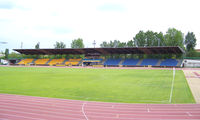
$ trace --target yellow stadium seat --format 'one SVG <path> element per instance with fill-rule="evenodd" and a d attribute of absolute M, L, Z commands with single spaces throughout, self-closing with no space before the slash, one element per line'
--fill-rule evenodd
<path fill-rule="evenodd" d="M 35 59 L 24 59 L 22 60 L 17 64 L 21 65 L 25 64 L 32 63 L 32 61 Z"/>
<path fill-rule="evenodd" d="M 45 64 L 50 60 L 48 59 L 37 59 L 35 62 L 35 64 Z"/>
<path fill-rule="evenodd" d="M 61 64 L 65 61 L 64 57 L 63 59 L 53 59 L 47 64 L 52 65 Z"/>
<path fill-rule="evenodd" d="M 66 64 L 64 65 L 73 65 L 74 66 L 79 64 L 79 62 L 83 59 L 79 58 L 81 59 L 70 59 L 64 63 Z"/>

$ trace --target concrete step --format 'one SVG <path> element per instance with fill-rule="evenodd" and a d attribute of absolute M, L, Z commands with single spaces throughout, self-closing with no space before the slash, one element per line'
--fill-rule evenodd
<path fill-rule="evenodd" d="M 68 61 L 68 60 L 69 59 L 65 59 L 62 64 L 66 64 L 64 63 Z"/>
<path fill-rule="evenodd" d="M 104 64 L 106 60 L 107 59 L 103 59 L 101 62 L 102 65 L 104 65 Z"/>
<path fill-rule="evenodd" d="M 119 63 L 118 65 L 122 65 L 122 64 L 125 60 L 126 59 L 122 59 Z"/>
<path fill-rule="evenodd" d="M 50 59 L 44 64 L 48 64 L 52 59 Z"/>
<path fill-rule="evenodd" d="M 160 65 L 163 60 L 164 59 L 159 59 L 157 64 L 156 65 L 156 66 L 160 66 Z"/>
<path fill-rule="evenodd" d="M 177 66 L 181 66 L 181 65 L 183 61 L 182 59 L 178 59 L 180 60 L 176 60 L 178 61 Z"/>
<path fill-rule="evenodd" d="M 35 59 L 30 63 L 35 64 L 35 61 L 38 59 Z"/>
<path fill-rule="evenodd" d="M 136 65 L 140 66 L 143 60 L 144 59 L 140 59 Z"/>

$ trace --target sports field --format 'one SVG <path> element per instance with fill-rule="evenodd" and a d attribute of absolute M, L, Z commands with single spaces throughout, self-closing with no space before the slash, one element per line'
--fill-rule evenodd
<path fill-rule="evenodd" d="M 0 67 L 0 93 L 5 93 L 26 95 L 48 97 L 82 100 L 95 101 L 114 102 L 137 103 L 169 103 L 169 100 L 172 86 L 173 70 L 151 70 L 121 69 L 101 69 L 67 68 L 50 68 L 28 67 Z M 194 103 L 194 100 L 183 73 L 182 70 L 176 70 L 176 72 L 172 97 L 172 103 Z"/>

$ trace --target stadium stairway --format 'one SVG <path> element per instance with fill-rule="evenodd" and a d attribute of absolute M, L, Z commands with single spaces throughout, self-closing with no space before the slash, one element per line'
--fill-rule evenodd
<path fill-rule="evenodd" d="M 161 59 L 159 59 L 157 64 L 156 65 L 156 66 L 160 66 L 160 65 L 163 60 Z"/>
<path fill-rule="evenodd" d="M 68 59 L 65 59 L 62 63 L 62 64 L 66 64 L 64 63 L 68 61 Z"/>
<path fill-rule="evenodd" d="M 119 63 L 118 65 L 122 65 L 125 60 L 126 59 L 122 59 Z"/>
<path fill-rule="evenodd" d="M 104 65 L 104 64 L 106 60 L 107 59 L 103 59 L 101 62 L 102 65 Z"/>
<path fill-rule="evenodd" d="M 47 64 L 53 59 L 49 59 L 46 63 Z"/>
<path fill-rule="evenodd" d="M 32 62 L 32 64 L 35 64 L 35 61 L 38 59 L 34 59 Z"/>
<path fill-rule="evenodd" d="M 16 64 L 20 63 L 22 60 L 21 58 L 17 63 L 16 61 Z"/>
<path fill-rule="evenodd" d="M 81 59 L 77 65 L 80 66 L 82 65 L 83 59 Z"/>
<path fill-rule="evenodd" d="M 143 60 L 144 59 L 140 59 L 138 63 L 135 65 L 140 66 Z"/>
<path fill-rule="evenodd" d="M 179 60 L 181 59 L 177 60 L 178 61 L 177 66 L 179 66 L 180 67 L 183 61 L 184 60 Z"/>

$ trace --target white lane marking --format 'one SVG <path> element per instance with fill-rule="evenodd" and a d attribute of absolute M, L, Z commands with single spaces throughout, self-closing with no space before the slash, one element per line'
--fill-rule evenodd
<path fill-rule="evenodd" d="M 54 115 L 48 114 L 49 115 L 45 114 L 47 115 L 36 113 L 27 112 L 14 110 L 7 109 L 3 109 L 3 110 L 0 111 L 7 111 L 12 112 L 25 114 L 32 115 L 37 115 L 38 117 L 38 115 L 42 117 L 45 117 L 43 116 L 48 117 L 63 118 L 61 119 L 66 118 L 70 118 L 75 119 L 71 117 L 66 117 Z M 1 114 L 1 113 L 0 112 L 0 114 Z M 4 114 L 4 113 L 3 112 L 3 114 Z"/>
<path fill-rule="evenodd" d="M 86 103 L 84 102 L 82 106 L 82 112 L 86 120 L 89 120 L 88 117 L 87 117 L 85 112 L 84 109 Z"/>
<path fill-rule="evenodd" d="M 11 116 L 16 117 L 20 117 L 28 119 L 41 120 L 45 120 L 43 119 L 35 118 L 31 117 L 27 117 L 19 115 L 15 115 L 11 114 L 0 113 L 0 115 Z"/>
<path fill-rule="evenodd" d="M 189 112 L 185 112 L 190 116 L 192 116 Z"/>
<path fill-rule="evenodd" d="M 150 112 L 150 110 L 151 109 L 147 108 L 147 111 Z"/>
<path fill-rule="evenodd" d="M 172 98 L 174 85 L 175 75 L 175 68 L 173 66 L 173 77 L 172 82 L 170 95 L 169 102 L 170 104 L 172 102 Z"/>

